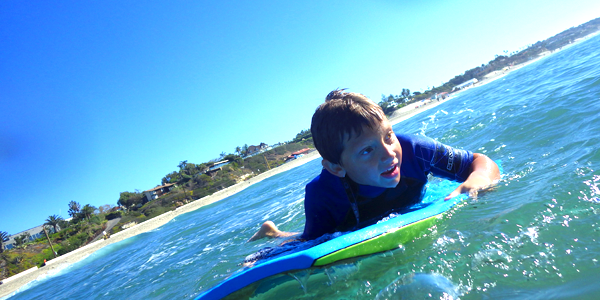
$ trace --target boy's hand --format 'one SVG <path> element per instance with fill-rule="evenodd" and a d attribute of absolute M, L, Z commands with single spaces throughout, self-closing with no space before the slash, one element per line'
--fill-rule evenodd
<path fill-rule="evenodd" d="M 444 199 L 448 200 L 462 194 L 468 193 L 471 197 L 477 196 L 478 191 L 489 188 L 490 187 L 497 183 L 500 178 L 499 169 L 496 163 L 483 154 L 474 153 L 474 159 L 471 168 L 471 173 L 465 182 L 464 182 Z"/>
<path fill-rule="evenodd" d="M 476 178 L 471 178 L 475 176 L 470 176 L 468 180 L 464 182 L 456 189 L 445 198 L 446 201 L 457 196 L 461 194 L 469 194 L 470 197 L 476 197 L 479 191 L 493 186 L 493 182 L 488 178 L 484 176 L 476 176 Z"/>

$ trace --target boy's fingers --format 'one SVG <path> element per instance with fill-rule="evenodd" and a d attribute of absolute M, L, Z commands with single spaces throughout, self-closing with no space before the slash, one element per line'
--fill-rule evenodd
<path fill-rule="evenodd" d="M 469 197 L 477 199 L 478 194 L 478 190 L 474 189 L 472 190 L 470 190 L 469 193 Z"/>
<path fill-rule="evenodd" d="M 475 198 L 477 198 L 478 192 L 478 190 L 476 189 L 469 189 L 461 185 L 444 199 L 445 201 L 455 197 L 463 193 L 468 193 L 470 197 Z"/>
<path fill-rule="evenodd" d="M 459 195 L 460 195 L 460 188 L 455 190 L 447 196 L 444 200 L 446 201 Z"/>

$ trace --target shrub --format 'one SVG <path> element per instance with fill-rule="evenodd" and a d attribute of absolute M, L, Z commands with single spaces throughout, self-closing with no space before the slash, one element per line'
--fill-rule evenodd
<path fill-rule="evenodd" d="M 115 218 L 120 218 L 122 216 L 121 211 L 115 211 L 110 213 L 109 213 L 104 217 L 108 220 L 117 219 Z"/>
<path fill-rule="evenodd" d="M 126 224 L 132 221 L 139 222 L 139 217 L 145 217 L 144 215 L 139 213 L 133 214 L 129 213 L 129 214 L 124 215 L 119 222 L 119 226 L 115 226 L 115 227 L 119 227 L 124 224 Z"/>
<path fill-rule="evenodd" d="M 99 216 L 98 215 L 94 215 L 90 218 L 89 222 L 96 225 L 99 225 L 103 223 L 103 219 Z"/>

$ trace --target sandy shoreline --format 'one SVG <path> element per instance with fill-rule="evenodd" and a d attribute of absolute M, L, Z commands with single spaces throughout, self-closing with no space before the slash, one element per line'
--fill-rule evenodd
<path fill-rule="evenodd" d="M 202 198 L 178 208 L 112 235 L 110 239 L 97 241 L 71 252 L 49 261 L 46 266 L 35 270 L 26 271 L 6 279 L 0 285 L 0 299 L 17 291 L 29 283 L 48 274 L 53 274 L 71 264 L 78 262 L 96 251 L 108 245 L 157 228 L 167 223 L 175 217 L 223 199 L 241 191 L 253 184 L 280 173 L 304 164 L 320 157 L 316 150 L 309 154 L 232 186 L 206 197 Z M 395 111 L 389 119 L 392 124 L 396 124 L 424 111 L 431 109 L 455 97 L 460 91 L 452 94 L 445 100 L 438 101 L 434 100 L 425 104 L 411 104 Z M 503 77 L 513 71 L 550 55 L 546 55 L 513 67 L 506 71 L 495 71 L 472 87 L 478 87 Z"/>

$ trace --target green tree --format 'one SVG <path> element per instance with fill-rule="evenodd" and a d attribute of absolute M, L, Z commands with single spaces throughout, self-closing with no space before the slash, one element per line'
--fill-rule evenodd
<path fill-rule="evenodd" d="M 109 204 L 104 204 L 106 205 L 99 206 L 98 209 L 100 214 L 106 213 L 111 209 L 111 205 Z"/>
<path fill-rule="evenodd" d="M 382 101 L 378 103 L 378 104 L 386 115 L 388 116 L 392 114 L 395 110 L 396 109 L 395 106 L 386 101 Z"/>
<path fill-rule="evenodd" d="M 130 192 L 126 191 L 121 193 L 118 201 L 118 205 L 125 207 L 126 211 L 134 207 L 139 204 L 143 204 L 142 203 L 144 196 L 142 193 L 134 192 Z"/>
<path fill-rule="evenodd" d="M 21 235 L 14 238 L 15 240 L 15 245 L 18 246 L 25 244 L 29 239 L 30 238 L 30 234 L 27 232 L 26 232 L 22 234 Z"/>
<path fill-rule="evenodd" d="M 187 162 L 187 160 L 183 161 L 181 161 L 178 165 L 179 169 L 180 169 L 179 173 L 179 177 L 177 181 L 178 184 L 182 185 L 191 179 L 191 173 L 189 169 L 186 168 L 190 165 Z"/>
<path fill-rule="evenodd" d="M 182 188 L 184 193 L 184 197 L 188 198 L 187 197 L 187 193 L 185 188 L 185 184 L 192 178 L 191 174 L 187 168 L 188 166 L 187 160 L 183 161 L 182 160 L 178 166 L 180 169 L 180 173 L 179 171 L 180 176 L 178 181 L 177 182 Z"/>
<path fill-rule="evenodd" d="M 70 223 L 70 222 L 63 219 L 61 220 L 60 220 L 58 224 L 59 228 L 64 229 L 68 227 Z"/>
<path fill-rule="evenodd" d="M 406 98 L 410 98 L 410 96 L 411 94 L 409 89 L 403 89 L 402 92 L 402 96 Z"/>
<path fill-rule="evenodd" d="M 45 221 L 44 225 L 52 226 L 54 229 L 54 233 L 58 232 L 58 228 L 57 227 L 59 224 L 63 219 L 63 218 L 57 215 L 51 215 Z"/>
<path fill-rule="evenodd" d="M 0 252 L 1 254 L 4 250 L 4 243 L 8 241 L 10 237 L 10 236 L 7 232 L 3 231 L 0 231 Z"/>
<path fill-rule="evenodd" d="M 221 154 L 219 155 L 219 159 L 221 162 L 226 155 L 227 157 L 227 153 L 223 152 L 221 152 Z"/>
<path fill-rule="evenodd" d="M 181 176 L 180 175 L 178 172 L 174 171 L 174 172 L 167 174 L 162 180 L 162 185 L 166 184 L 167 183 L 174 183 L 179 181 Z"/>
<path fill-rule="evenodd" d="M 95 207 L 90 205 L 91 204 L 86 204 L 81 210 L 81 212 L 88 221 L 90 220 L 91 216 L 94 212 L 96 209 Z"/>
<path fill-rule="evenodd" d="M 239 156 L 241 154 L 241 150 L 242 151 L 240 146 L 237 146 L 235 149 L 235 154 L 236 152 Z"/>
<path fill-rule="evenodd" d="M 229 154 L 224 157 L 224 160 L 228 160 L 230 162 L 235 162 L 239 164 L 243 163 L 243 159 L 238 155 L 233 154 Z"/>
<path fill-rule="evenodd" d="M 68 212 L 71 217 L 76 217 L 76 216 L 80 211 L 81 207 L 79 203 L 74 201 L 70 201 L 68 205 L 69 207 L 69 208 Z"/>
<path fill-rule="evenodd" d="M 197 165 L 193 163 L 189 163 L 185 166 L 184 170 L 184 173 L 188 175 L 193 176 L 200 172 L 201 169 L 201 165 Z"/>
<path fill-rule="evenodd" d="M 180 169 L 180 173 L 184 170 L 187 165 L 187 160 L 183 161 L 181 161 L 178 165 L 177 167 Z"/>

